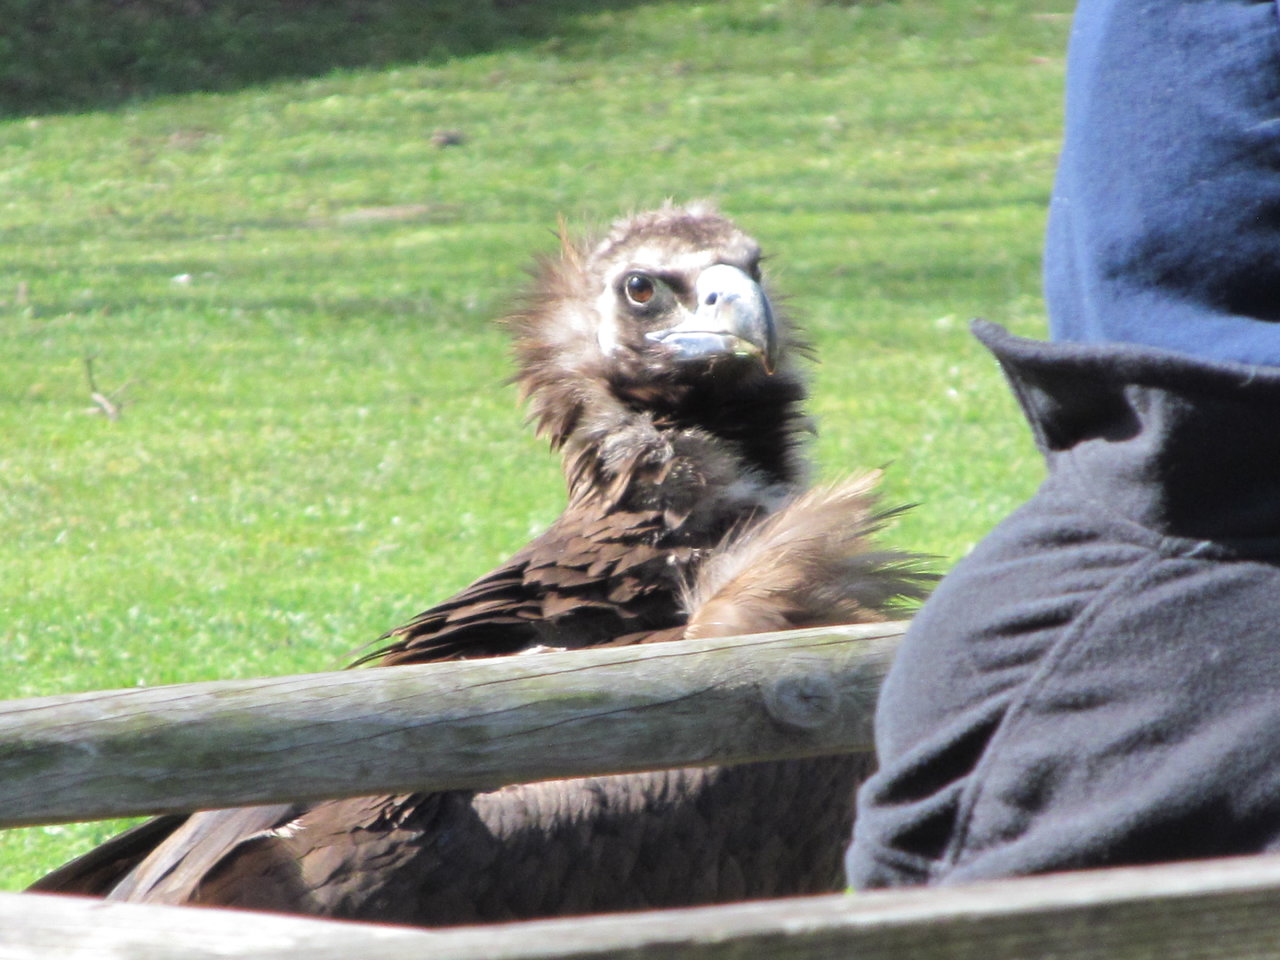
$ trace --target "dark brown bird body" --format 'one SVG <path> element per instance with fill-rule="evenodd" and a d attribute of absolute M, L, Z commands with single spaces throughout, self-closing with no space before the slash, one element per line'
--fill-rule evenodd
<path fill-rule="evenodd" d="M 621 221 L 591 253 L 564 244 L 559 260 L 543 264 L 533 293 L 508 321 L 515 336 L 519 383 L 538 431 L 562 452 L 569 502 L 555 523 L 502 566 L 390 634 L 372 661 L 407 663 L 881 619 L 895 598 L 920 595 L 920 579 L 899 556 L 869 551 L 865 537 L 877 524 L 869 478 L 803 496 L 804 383 L 793 365 L 804 349 L 761 290 L 757 244 L 713 210 L 669 207 Z M 855 789 L 869 762 L 861 756 L 546 782 L 483 792 L 452 792 L 213 811 L 145 823 L 51 874 L 33 888 L 153 902 L 211 904 L 415 924 L 485 922 L 595 911 L 686 905 L 839 889 Z"/>

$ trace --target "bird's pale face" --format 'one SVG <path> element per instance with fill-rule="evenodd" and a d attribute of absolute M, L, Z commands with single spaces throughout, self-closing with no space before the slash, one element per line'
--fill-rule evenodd
<path fill-rule="evenodd" d="M 772 374 L 778 358 L 778 334 L 771 304 L 760 283 L 758 248 L 743 236 L 740 243 L 708 249 L 673 250 L 670 244 L 645 244 L 616 251 L 603 273 L 603 286 L 595 302 L 598 316 L 597 339 L 600 350 L 607 357 L 623 362 L 632 357 L 692 371 L 732 359 L 753 361 Z"/>
<path fill-rule="evenodd" d="M 763 433 L 790 430 L 800 417 L 795 408 L 806 394 L 796 359 L 806 354 L 803 340 L 773 306 L 762 286 L 760 246 L 731 221 L 703 203 L 679 207 L 670 205 L 619 220 L 598 244 L 586 249 L 563 242 L 560 260 L 544 262 L 524 308 L 509 317 L 520 368 L 516 377 L 538 430 L 559 446 L 575 431 L 597 431 L 618 409 L 642 410 L 656 418 L 696 425 L 718 435 L 750 432 L 749 418 L 768 417 Z"/>

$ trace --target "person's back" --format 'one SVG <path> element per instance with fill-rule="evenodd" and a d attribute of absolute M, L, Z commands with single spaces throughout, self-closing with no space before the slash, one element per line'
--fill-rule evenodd
<path fill-rule="evenodd" d="M 855 887 L 945 883 L 1065 869 L 1257 852 L 1280 847 L 1280 95 L 1280 20 L 1275 3 L 1237 0 L 1084 0 L 1077 10 L 1068 65 L 1066 137 L 1050 214 L 1044 273 L 1052 343 L 1022 340 L 984 323 L 975 330 L 1001 362 L 1049 465 L 1049 476 L 1039 492 L 960 562 L 917 616 L 883 691 L 876 725 L 880 771 L 862 790 L 850 866 Z"/>

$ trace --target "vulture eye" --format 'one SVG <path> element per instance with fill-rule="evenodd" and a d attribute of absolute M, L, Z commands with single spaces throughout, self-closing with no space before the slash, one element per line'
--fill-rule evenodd
<path fill-rule="evenodd" d="M 627 276 L 624 283 L 624 288 L 628 299 L 633 303 L 639 305 L 647 304 L 654 297 L 656 290 L 654 281 L 645 275 L 633 273 Z"/>

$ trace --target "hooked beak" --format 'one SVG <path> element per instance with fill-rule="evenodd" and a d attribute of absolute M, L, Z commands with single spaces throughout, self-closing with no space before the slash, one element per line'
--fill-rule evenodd
<path fill-rule="evenodd" d="M 696 360 L 728 355 L 757 357 L 769 375 L 774 372 L 777 355 L 777 334 L 770 304 L 759 284 L 740 269 L 724 264 L 716 264 L 702 271 L 695 285 L 697 308 L 678 324 L 665 330 L 650 332 L 647 337 L 673 350 L 679 360 Z"/>

